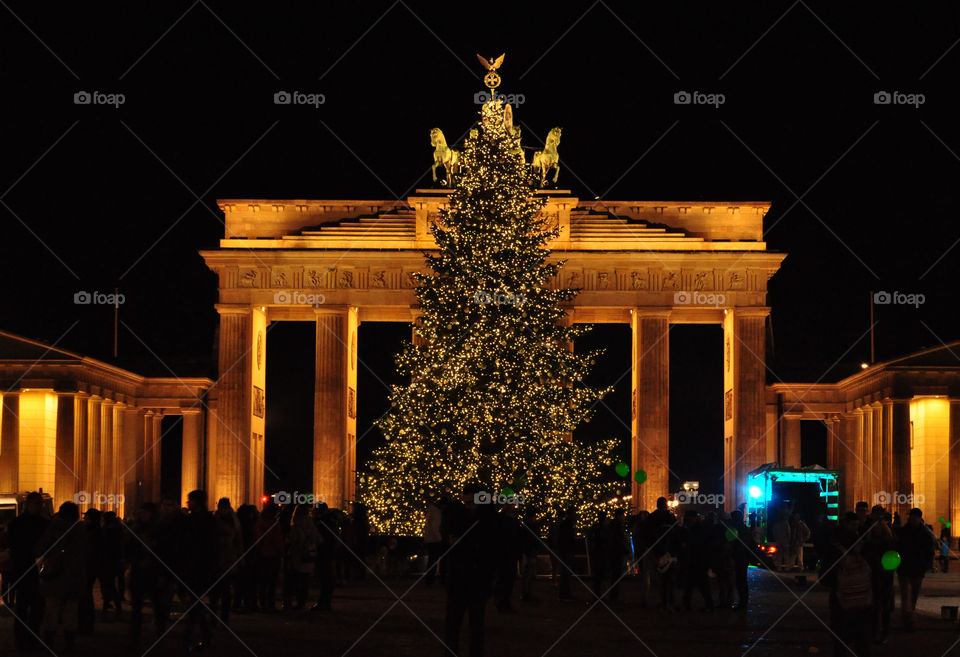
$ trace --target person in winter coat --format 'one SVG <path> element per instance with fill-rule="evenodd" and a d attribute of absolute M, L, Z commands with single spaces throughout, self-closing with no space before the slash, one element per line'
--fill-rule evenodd
<path fill-rule="evenodd" d="M 804 546 L 811 536 L 811 531 L 807 525 L 802 519 L 799 513 L 795 513 L 791 516 L 790 523 L 790 557 L 791 561 L 788 565 L 794 569 L 802 571 L 804 568 Z"/>
<path fill-rule="evenodd" d="M 12 566 L 9 571 L 12 584 L 11 589 L 15 597 L 14 618 L 14 631 L 15 645 L 20 649 L 25 649 L 33 645 L 43 617 L 43 599 L 39 591 L 39 578 L 35 559 L 42 554 L 37 547 L 46 530 L 49 520 L 43 515 L 43 498 L 38 492 L 28 494 L 25 503 L 25 512 L 13 520 L 8 527 L 7 537 L 11 552 Z"/>
<path fill-rule="evenodd" d="M 37 547 L 42 556 L 39 574 L 39 591 L 44 600 L 44 612 L 42 626 L 45 644 L 50 649 L 58 632 L 62 632 L 66 649 L 71 649 L 79 623 L 79 603 L 86 584 L 86 533 L 80 521 L 79 508 L 72 502 L 64 502 L 48 526 Z"/>
<path fill-rule="evenodd" d="M 867 535 L 863 540 L 863 555 L 867 560 L 871 568 L 874 614 L 874 624 L 873 633 L 878 643 L 885 643 L 889 633 L 891 612 L 894 606 L 894 597 L 893 588 L 894 572 L 883 568 L 883 555 L 889 551 L 895 549 L 895 540 L 887 514 L 887 518 L 882 518 L 872 523 Z"/>
<path fill-rule="evenodd" d="M 255 535 L 257 543 L 258 561 L 258 596 L 261 610 L 265 613 L 271 613 L 276 611 L 276 587 L 284 550 L 284 536 L 278 520 L 278 506 L 272 502 L 268 502 L 264 508 L 255 526 Z"/>
<path fill-rule="evenodd" d="M 319 534 L 309 514 L 309 506 L 299 505 L 294 510 L 289 533 L 286 540 L 287 556 L 285 561 L 284 590 L 284 610 L 291 610 L 293 598 L 296 599 L 296 609 L 303 609 L 307 603 L 309 580 L 314 569 L 318 553 Z"/>
<path fill-rule="evenodd" d="M 901 560 L 898 570 L 898 578 L 901 595 L 901 612 L 904 625 L 907 631 L 913 631 L 913 615 L 925 573 L 932 567 L 934 541 L 933 536 L 923 523 L 922 512 L 918 507 L 910 510 L 907 522 L 897 533 L 897 542 Z"/>
<path fill-rule="evenodd" d="M 229 621 L 229 615 L 231 608 L 231 587 L 234 586 L 239 563 L 243 554 L 243 541 L 240 524 L 228 498 L 222 498 L 218 501 L 217 510 L 215 514 L 219 551 L 219 561 L 215 573 L 218 579 L 212 594 L 212 609 L 226 625 Z"/>

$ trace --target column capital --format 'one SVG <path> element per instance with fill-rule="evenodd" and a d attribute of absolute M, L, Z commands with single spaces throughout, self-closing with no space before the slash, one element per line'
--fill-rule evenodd
<path fill-rule="evenodd" d="M 252 311 L 253 307 L 248 304 L 235 304 L 219 303 L 214 305 L 219 315 L 227 315 L 231 314 L 242 315 L 249 315 Z"/>
<path fill-rule="evenodd" d="M 783 413 L 782 417 L 786 419 L 797 420 L 802 420 L 804 416 L 804 412 L 789 411 Z"/>
<path fill-rule="evenodd" d="M 359 312 L 359 308 L 351 305 L 335 304 L 330 305 L 316 306 L 313 309 L 315 316 L 328 315 L 343 315 L 348 314 L 351 312 Z"/>
<path fill-rule="evenodd" d="M 771 310 L 770 307 L 755 307 L 751 306 L 749 307 L 736 307 L 732 308 L 735 317 L 765 317 L 769 316 Z"/>
<path fill-rule="evenodd" d="M 642 318 L 664 318 L 669 320 L 672 313 L 672 309 L 667 309 L 660 307 L 637 307 L 630 309 L 630 314 Z"/>

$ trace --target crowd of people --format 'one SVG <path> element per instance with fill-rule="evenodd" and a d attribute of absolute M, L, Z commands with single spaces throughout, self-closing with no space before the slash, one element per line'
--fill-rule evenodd
<path fill-rule="evenodd" d="M 869 656 L 871 643 L 887 640 L 894 606 L 894 577 L 898 579 L 903 627 L 910 632 L 921 586 L 938 553 L 941 571 L 949 567 L 941 549 L 951 541 L 947 526 L 937 540 L 917 508 L 905 520 L 861 501 L 837 523 L 821 518 L 812 530 L 792 509 L 784 509 L 771 521 L 767 538 L 778 546 L 775 560 L 761 550 L 758 519 L 744 517 L 743 510 L 702 512 L 688 507 L 678 516 L 663 497 L 654 510 L 628 517 L 622 508 L 603 513 L 583 532 L 574 507 L 550 519 L 526 507 L 523 521 L 515 504 L 477 503 L 489 499 L 478 485 L 467 485 L 459 500 L 445 498 L 428 505 L 423 540 L 425 564 L 421 576 L 429 587 L 439 578 L 446 588 L 445 644 L 457 652 L 465 616 L 469 619 L 470 655 L 482 655 L 486 607 L 491 597 L 498 613 L 517 613 L 512 601 L 518 580 L 520 601 L 533 601 L 536 575 L 549 573 L 559 598 L 603 605 L 620 601 L 622 579 L 633 576 L 640 606 L 656 606 L 663 613 L 694 609 L 695 593 L 704 612 L 723 607 L 744 611 L 749 599 L 748 566 L 759 563 L 778 570 L 804 569 L 804 545 L 813 545 L 819 583 L 828 589 L 831 624 L 838 647 Z M 356 503 L 349 514 L 323 505 L 243 505 L 234 510 L 226 497 L 209 511 L 204 491 L 191 491 L 184 509 L 172 497 L 141 505 L 129 522 L 92 508 L 81 514 L 78 505 L 65 501 L 51 519 L 43 511 L 43 498 L 35 492 L 27 497 L 24 510 L 0 537 L 0 553 L 9 550 L 9 561 L 2 562 L 3 600 L 14 611 L 15 644 L 21 651 L 60 640 L 69 648 L 77 634 L 93 634 L 96 615 L 94 588 L 99 587 L 100 620 L 120 619 L 128 605 L 129 640 L 133 647 L 141 643 L 145 601 L 151 601 L 155 641 L 170 632 L 172 610 L 180 612 L 184 648 L 194 651 L 208 646 L 215 623 L 230 624 L 232 613 L 329 610 L 338 580 L 362 579 L 369 568 L 375 573 L 398 543 L 388 538 L 375 552 L 365 508 Z M 581 596 L 574 596 L 570 582 L 590 574 Z"/>
<path fill-rule="evenodd" d="M 349 514 L 325 506 L 265 504 L 262 510 L 247 504 L 233 510 L 229 499 L 219 499 L 214 511 L 208 510 L 205 492 L 197 490 L 188 495 L 186 508 L 167 496 L 158 503 L 143 503 L 128 523 L 117 518 L 116 513 L 89 508 L 81 515 L 78 505 L 65 501 L 51 519 L 45 513 L 40 493 L 28 494 L 21 514 L 11 522 L 3 536 L 0 551 L 9 555 L 2 572 L 3 601 L 14 614 L 14 643 L 20 651 L 54 644 L 60 634 L 65 648 L 71 647 L 77 635 L 93 634 L 96 615 L 94 588 L 98 584 L 102 619 L 121 619 L 125 600 L 129 606 L 129 640 L 135 647 L 141 640 L 145 600 L 152 605 L 156 641 L 167 634 L 174 605 L 183 613 L 183 646 L 194 651 L 208 646 L 216 615 L 221 623 L 230 623 L 230 613 L 274 612 L 304 609 L 328 611 L 337 580 L 362 578 L 370 530 L 365 509 L 357 503 Z M 310 601 L 311 584 L 318 595 Z"/>

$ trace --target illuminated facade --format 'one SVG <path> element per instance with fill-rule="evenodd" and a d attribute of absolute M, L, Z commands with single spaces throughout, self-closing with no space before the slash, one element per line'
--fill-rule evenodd
<path fill-rule="evenodd" d="M 313 491 L 335 507 L 354 497 L 357 390 L 357 329 L 362 321 L 414 322 L 418 314 L 410 272 L 426 270 L 422 252 L 434 247 L 429 228 L 447 201 L 447 191 L 420 190 L 404 201 L 230 199 L 218 201 L 225 218 L 225 236 L 218 249 L 200 252 L 219 279 L 219 380 L 216 391 L 218 411 L 209 431 L 207 473 L 214 495 L 254 503 L 262 493 L 264 436 L 266 343 L 270 323 L 278 321 L 309 321 L 316 325 Z M 669 324 L 710 323 L 723 326 L 725 431 L 726 499 L 741 499 L 746 473 L 769 461 L 777 442 L 768 432 L 765 399 L 766 282 L 776 273 L 785 255 L 768 251 L 763 240 L 763 218 L 770 204 L 761 202 L 726 202 L 582 201 L 564 190 L 549 191 L 544 213 L 560 234 L 550 245 L 555 258 L 567 261 L 553 285 L 583 289 L 567 312 L 573 323 L 624 323 L 633 329 L 633 359 L 623 369 L 632 372 L 632 469 L 647 472 L 645 484 L 634 484 L 633 501 L 639 508 L 652 508 L 657 497 L 668 493 L 669 415 Z"/>
<path fill-rule="evenodd" d="M 147 378 L 99 361 L 12 334 L 0 330 L 0 382 L 3 392 L 0 407 L 0 493 L 24 492 L 41 489 L 52 496 L 55 506 L 65 501 L 77 501 L 83 510 L 92 506 L 128 515 L 141 501 L 157 501 L 161 492 L 161 421 L 165 415 L 182 415 L 181 504 L 190 490 L 203 487 L 207 417 L 213 404 L 206 398 L 214 382 L 205 378 Z"/>
<path fill-rule="evenodd" d="M 954 524 L 960 522 L 960 362 L 955 354 L 960 341 L 873 365 L 838 382 L 810 384 L 778 383 L 768 387 L 767 403 L 770 434 L 779 437 L 774 443 L 778 452 L 769 459 L 791 468 L 801 465 L 801 421 L 820 421 L 827 429 L 826 468 L 840 470 L 840 510 L 851 510 L 857 501 L 880 504 L 905 516 L 911 507 L 920 507 L 928 524 L 943 518 Z"/>

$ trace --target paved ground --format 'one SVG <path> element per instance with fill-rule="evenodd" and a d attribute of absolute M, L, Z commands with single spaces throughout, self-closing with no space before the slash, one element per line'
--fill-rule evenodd
<path fill-rule="evenodd" d="M 496 657 L 651 655 L 658 657 L 692 657 L 832 654 L 825 591 L 797 585 L 791 577 L 778 577 L 766 571 L 750 569 L 751 602 L 746 613 L 729 610 L 681 612 L 667 615 L 639 607 L 637 582 L 627 581 L 622 588 L 623 601 L 608 608 L 587 606 L 588 589 L 575 583 L 578 602 L 558 602 L 553 586 L 546 581 L 536 583 L 537 602 L 517 604 L 518 614 L 500 615 L 489 605 L 487 619 L 487 656 Z M 446 655 L 438 637 L 442 632 L 445 595 L 441 589 L 418 585 L 399 601 L 372 577 L 368 582 L 341 587 L 335 595 L 333 613 L 302 612 L 234 616 L 230 630 L 219 627 L 208 655 L 296 657 L 300 655 L 420 657 Z M 947 593 L 960 602 L 960 572 L 927 577 L 924 606 L 936 614 L 919 617 L 916 634 L 903 634 L 895 617 L 895 632 L 886 645 L 876 647 L 875 656 L 939 657 L 960 653 L 959 626 L 939 619 L 939 607 Z M 182 623 L 157 645 L 149 629 L 136 651 L 126 643 L 126 622 L 99 621 L 95 637 L 80 637 L 73 655 L 181 655 Z M 12 654 L 10 617 L 0 618 L 0 655 Z M 398 579 L 385 582 L 400 596 L 413 583 L 412 579 Z M 694 608 L 702 605 L 695 595 Z"/>

